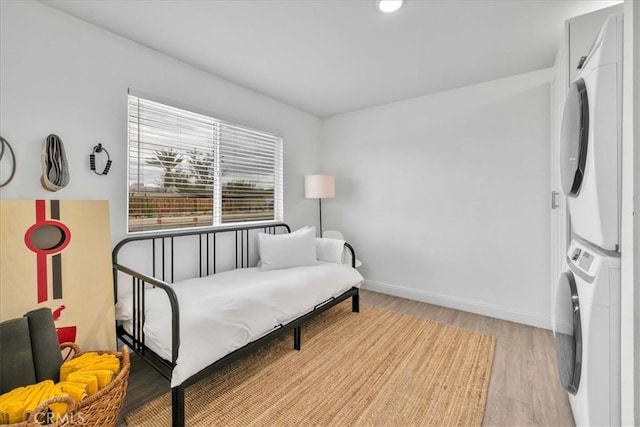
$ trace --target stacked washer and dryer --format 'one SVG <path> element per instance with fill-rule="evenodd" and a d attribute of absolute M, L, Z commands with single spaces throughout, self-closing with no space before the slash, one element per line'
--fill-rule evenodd
<path fill-rule="evenodd" d="M 563 191 L 567 196 L 572 236 L 572 240 L 567 255 L 567 268 L 557 283 L 553 323 L 561 384 L 568 392 L 576 425 L 621 425 L 620 318 L 620 280 L 621 132 L 622 40 L 623 14 L 608 17 L 570 88 L 563 113 L 560 158 Z"/>

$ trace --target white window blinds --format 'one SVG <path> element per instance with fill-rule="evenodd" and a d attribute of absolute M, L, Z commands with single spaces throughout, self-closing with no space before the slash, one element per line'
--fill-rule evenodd
<path fill-rule="evenodd" d="M 128 121 L 129 143 L 128 232 L 174 229 L 273 220 L 281 221 L 283 217 L 283 178 L 282 139 L 273 135 L 135 96 L 129 95 Z"/>

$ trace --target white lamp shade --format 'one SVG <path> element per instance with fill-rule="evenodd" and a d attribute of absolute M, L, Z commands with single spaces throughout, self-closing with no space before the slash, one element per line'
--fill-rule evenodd
<path fill-rule="evenodd" d="M 305 178 L 305 198 L 335 198 L 335 177 L 328 175 L 307 175 Z"/>

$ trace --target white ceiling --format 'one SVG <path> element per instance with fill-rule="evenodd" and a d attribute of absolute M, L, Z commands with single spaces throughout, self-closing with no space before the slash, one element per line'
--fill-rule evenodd
<path fill-rule="evenodd" d="M 565 19 L 617 3 L 621 1 L 499 0 L 409 0 L 397 13 L 388 15 L 377 11 L 374 0 L 229 0 L 225 1 L 161 0 L 132 1 L 110 0 L 41 0 L 48 5 L 228 80 L 322 117 L 550 67 L 554 61 Z"/>

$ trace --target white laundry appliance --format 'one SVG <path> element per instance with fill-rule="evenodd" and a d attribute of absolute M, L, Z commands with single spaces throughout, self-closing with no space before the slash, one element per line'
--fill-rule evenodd
<path fill-rule="evenodd" d="M 567 256 L 568 270 L 562 274 L 556 288 L 555 303 L 552 315 L 560 380 L 568 393 L 576 425 L 619 425 L 621 421 L 620 271 L 621 142 L 622 54 L 623 14 L 615 14 L 607 18 L 588 54 L 581 63 L 581 70 L 571 85 L 564 108 L 560 146 L 560 162 L 563 191 L 567 197 L 572 236 L 572 240 Z"/>
<path fill-rule="evenodd" d="M 616 14 L 607 18 L 590 51 L 582 63 L 582 67 L 568 93 L 563 113 L 560 149 L 560 161 L 563 191 L 567 195 L 572 233 L 606 250 L 619 251 L 620 238 L 621 174 L 621 111 L 623 14 Z"/>
<path fill-rule="evenodd" d="M 567 261 L 569 269 L 561 275 L 556 291 L 556 301 L 554 323 L 559 374 L 562 385 L 567 390 L 575 421 L 577 426 L 615 426 L 621 424 L 620 299 L 620 255 L 605 252 L 582 240 L 574 239 L 569 248 Z"/>

